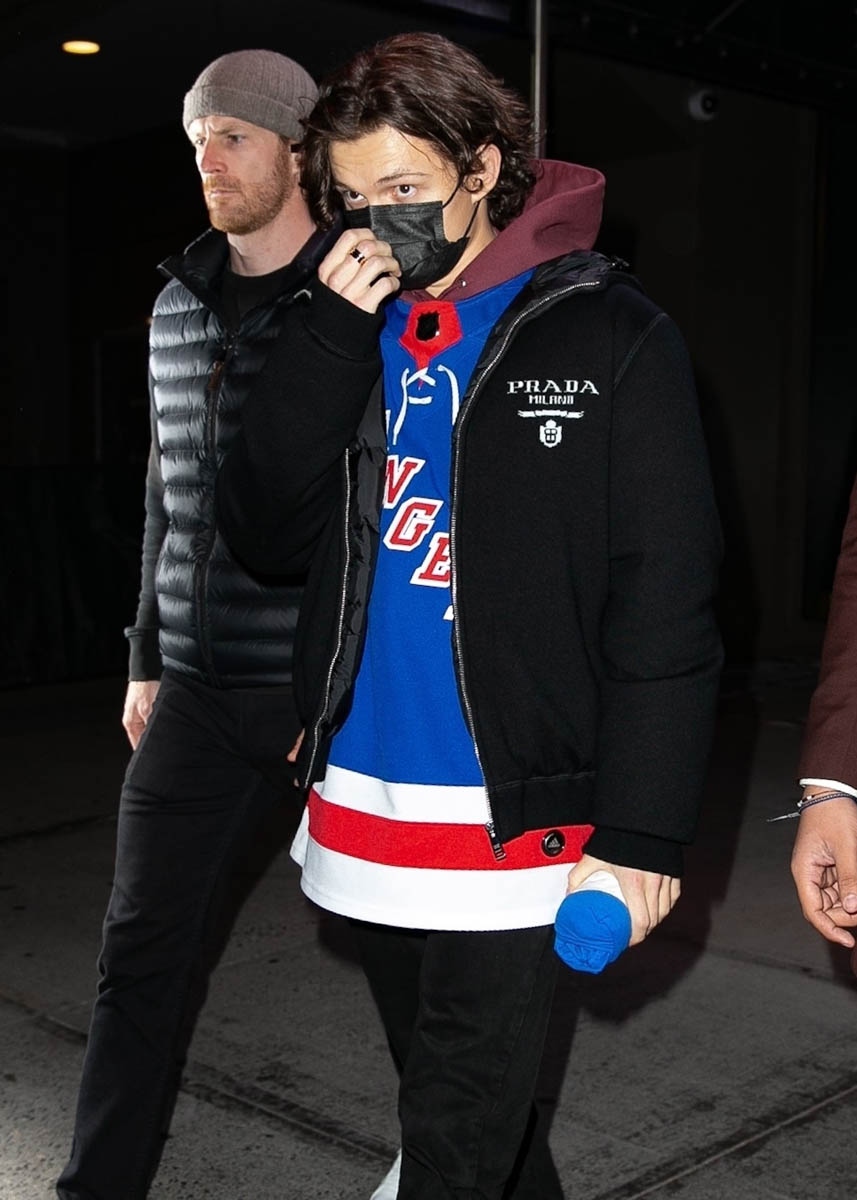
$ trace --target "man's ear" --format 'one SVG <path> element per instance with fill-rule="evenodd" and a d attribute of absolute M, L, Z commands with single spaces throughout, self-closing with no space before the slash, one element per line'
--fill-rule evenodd
<path fill-rule="evenodd" d="M 494 143 L 489 143 L 480 147 L 477 152 L 477 156 L 481 163 L 481 169 L 468 176 L 465 182 L 466 189 L 477 198 L 483 197 L 492 191 L 497 182 L 502 164 L 502 153 Z"/>
<path fill-rule="evenodd" d="M 299 186 L 303 187 L 302 177 L 304 161 L 303 148 L 300 143 L 294 143 L 289 146 L 292 175 L 293 180 L 297 182 Z"/>

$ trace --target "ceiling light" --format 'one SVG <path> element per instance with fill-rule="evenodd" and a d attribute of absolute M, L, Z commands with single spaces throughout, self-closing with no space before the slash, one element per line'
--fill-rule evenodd
<path fill-rule="evenodd" d="M 70 40 L 62 43 L 62 50 L 70 54 L 84 55 L 97 54 L 101 48 L 97 42 L 86 40 Z"/>

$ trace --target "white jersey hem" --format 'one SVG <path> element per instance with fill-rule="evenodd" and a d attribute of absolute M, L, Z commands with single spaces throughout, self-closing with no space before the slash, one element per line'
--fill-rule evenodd
<path fill-rule="evenodd" d="M 507 921 L 497 920 L 492 922 L 485 918 L 472 924 L 461 917 L 446 916 L 434 910 L 400 909 L 393 913 L 350 898 L 346 899 L 333 896 L 311 885 L 307 878 L 301 877 L 301 888 L 307 898 L 325 910 L 345 917 L 398 928 L 468 932 L 485 932 L 544 927 L 553 924 L 556 910 L 547 915 L 543 910 L 533 909 L 531 916 L 524 912 L 509 915 Z"/>
<path fill-rule="evenodd" d="M 351 918 L 403 928 L 472 931 L 495 931 L 550 926 L 566 893 L 566 881 L 573 864 L 565 863 L 510 870 L 463 870 L 399 867 L 356 858 L 323 847 L 311 837 L 306 812 L 291 847 L 291 856 L 302 868 L 301 889 L 310 900 L 327 910 Z"/>

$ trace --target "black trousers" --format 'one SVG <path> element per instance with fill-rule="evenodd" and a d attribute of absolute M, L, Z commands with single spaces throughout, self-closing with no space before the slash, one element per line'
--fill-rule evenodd
<path fill-rule="evenodd" d="M 78 1101 L 71 1158 L 56 1187 L 62 1200 L 136 1200 L 145 1196 L 160 1159 L 195 1018 L 205 995 L 208 974 L 222 937 L 232 869 L 264 817 L 276 807 L 298 802 L 286 756 L 296 736 L 297 722 L 290 688 L 218 690 L 169 671 L 162 680 L 152 715 L 128 766 L 120 801 L 114 883 L 105 920 L 98 985 Z"/>
<path fill-rule="evenodd" d="M 400 1075 L 399 1107 L 403 1154 L 398 1200 L 562 1200 L 563 1192 L 533 1101 L 550 1013 L 557 968 L 552 927 L 498 932 L 413 931 L 352 921 L 362 962 Z"/>

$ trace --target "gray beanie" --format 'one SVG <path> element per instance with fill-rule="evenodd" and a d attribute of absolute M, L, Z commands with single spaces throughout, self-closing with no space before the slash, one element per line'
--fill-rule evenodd
<path fill-rule="evenodd" d="M 240 119 L 296 140 L 304 136 L 299 120 L 308 115 L 317 97 L 317 88 L 309 74 L 296 62 L 276 52 L 258 49 L 233 52 L 219 57 L 205 68 L 184 98 L 183 123 L 185 131 L 196 118 L 221 115 Z"/>

